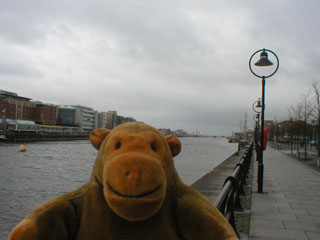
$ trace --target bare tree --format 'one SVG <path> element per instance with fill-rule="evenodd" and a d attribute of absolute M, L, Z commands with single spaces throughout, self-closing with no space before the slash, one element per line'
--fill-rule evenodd
<path fill-rule="evenodd" d="M 314 116 L 316 123 L 316 140 L 318 155 L 318 159 L 317 163 L 319 167 L 320 165 L 320 128 L 320 87 L 318 83 L 316 82 L 315 81 L 312 85 L 313 88 L 315 104 L 314 109 Z"/>
<path fill-rule="evenodd" d="M 302 111 L 303 129 L 303 136 L 304 154 L 304 160 L 307 160 L 307 144 L 306 140 L 308 133 L 308 123 L 312 115 L 313 109 L 314 111 L 312 104 L 310 94 L 303 94 L 301 95 Z"/>
<path fill-rule="evenodd" d="M 300 101 L 298 101 L 296 105 L 296 107 L 291 106 L 288 110 L 289 115 L 292 120 L 293 129 L 292 136 L 295 140 L 295 142 L 297 153 L 298 159 L 300 156 L 299 145 L 300 141 L 301 131 L 302 111 L 302 105 Z"/>

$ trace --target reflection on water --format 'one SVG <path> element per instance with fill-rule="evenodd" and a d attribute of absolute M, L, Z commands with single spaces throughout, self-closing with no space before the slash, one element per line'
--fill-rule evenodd
<path fill-rule="evenodd" d="M 66 141 L 64 142 L 41 142 L 25 144 L 27 148 L 27 152 L 19 152 L 19 144 L 0 144 L 0 239 L 7 239 L 9 233 L 12 228 L 35 207 L 47 200 L 58 195 L 74 190 L 89 180 L 97 152 L 87 141 Z M 202 138 L 181 138 L 182 146 L 182 151 L 175 159 L 175 164 L 181 178 L 186 184 L 191 184 L 236 151 L 237 145 L 228 143 L 226 139 Z"/>
<path fill-rule="evenodd" d="M 233 143 L 228 143 L 227 139 L 221 138 L 202 138 L 181 138 L 182 146 L 182 150 L 180 154 L 174 159 L 176 167 L 180 176 L 184 183 L 190 185 L 215 167 L 220 163 L 227 158 L 237 150 L 237 144 Z"/>

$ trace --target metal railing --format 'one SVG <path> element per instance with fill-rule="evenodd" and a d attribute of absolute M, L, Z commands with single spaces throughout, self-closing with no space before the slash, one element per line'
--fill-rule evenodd
<path fill-rule="evenodd" d="M 249 169 L 250 163 L 252 158 L 253 146 L 252 142 L 249 147 L 236 165 L 233 173 L 231 176 L 227 177 L 224 183 L 223 188 L 214 203 L 214 204 L 227 219 L 238 235 L 236 226 L 235 221 L 234 211 L 243 211 L 240 200 L 240 195 L 244 194 L 243 186 L 246 185 L 246 180 Z"/>

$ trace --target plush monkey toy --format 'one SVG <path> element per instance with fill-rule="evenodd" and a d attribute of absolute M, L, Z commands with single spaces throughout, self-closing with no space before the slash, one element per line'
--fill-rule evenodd
<path fill-rule="evenodd" d="M 32 212 L 15 227 L 9 236 L 9 240 L 123 240 L 127 239 L 134 240 L 174 240 L 178 239 L 195 240 L 234 240 L 238 239 L 229 223 L 219 211 L 201 194 L 181 181 L 174 166 L 173 158 L 181 151 L 181 144 L 177 137 L 165 137 L 157 129 L 142 123 L 128 123 L 120 125 L 111 131 L 102 128 L 94 130 L 91 134 L 90 139 L 92 144 L 99 152 L 89 182 L 72 192 L 57 197 L 41 205 Z"/>

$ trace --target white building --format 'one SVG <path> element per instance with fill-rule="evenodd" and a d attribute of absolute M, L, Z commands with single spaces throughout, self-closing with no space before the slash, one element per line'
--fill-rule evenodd
<path fill-rule="evenodd" d="M 58 123 L 63 124 L 61 125 L 76 126 L 80 127 L 85 131 L 91 131 L 96 128 L 98 127 L 98 112 L 91 108 L 83 106 L 77 105 L 75 106 L 59 106 L 58 111 Z"/>
<path fill-rule="evenodd" d="M 91 131 L 96 128 L 98 127 L 98 112 L 95 110 L 91 108 L 83 106 L 77 105 L 78 106 L 73 106 L 75 109 L 75 121 L 76 125 L 79 125 L 83 130 L 87 131 Z"/>
<path fill-rule="evenodd" d="M 110 111 L 106 112 L 106 128 L 109 129 L 113 129 L 117 124 L 117 112 L 115 111 Z"/>
<path fill-rule="evenodd" d="M 98 121 L 98 128 L 107 128 L 107 112 L 101 112 L 100 114 L 99 112 Z"/>

